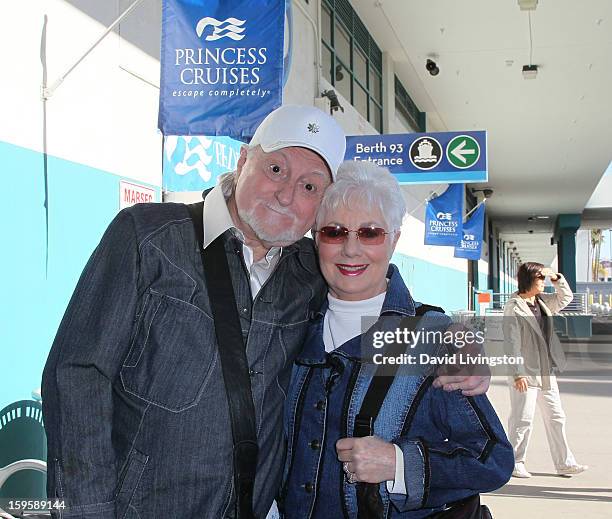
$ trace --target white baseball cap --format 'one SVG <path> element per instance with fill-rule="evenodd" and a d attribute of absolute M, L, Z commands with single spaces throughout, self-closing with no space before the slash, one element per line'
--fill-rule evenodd
<path fill-rule="evenodd" d="M 331 116 L 312 106 L 292 105 L 284 105 L 270 113 L 260 124 L 250 142 L 250 146 L 260 146 L 266 153 L 289 147 L 302 147 L 310 149 L 320 155 L 330 168 L 333 180 L 335 180 L 338 167 L 344 159 L 346 144 L 346 138 L 343 130 Z"/>

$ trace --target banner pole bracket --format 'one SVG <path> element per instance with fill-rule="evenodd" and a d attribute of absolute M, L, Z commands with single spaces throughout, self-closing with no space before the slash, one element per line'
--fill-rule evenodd
<path fill-rule="evenodd" d="M 47 100 L 51 97 L 66 78 L 100 43 L 114 28 L 138 6 L 144 0 L 135 0 L 104 32 L 88 49 L 76 62 L 49 87 L 43 85 L 41 94 L 43 99 Z"/>

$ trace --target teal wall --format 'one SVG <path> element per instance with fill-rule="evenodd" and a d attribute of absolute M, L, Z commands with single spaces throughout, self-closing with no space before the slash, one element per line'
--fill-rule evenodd
<path fill-rule="evenodd" d="M 467 290 L 467 273 L 408 256 L 400 253 L 395 253 L 391 260 L 399 269 L 415 300 L 444 308 L 446 312 L 468 309 Z"/>
<path fill-rule="evenodd" d="M 478 290 L 486 290 L 489 288 L 488 285 L 488 277 L 489 277 L 487 273 L 483 273 L 479 271 L 478 276 L 478 287 L 477 285 Z"/>
<path fill-rule="evenodd" d="M 43 367 L 55 333 L 81 271 L 108 224 L 119 210 L 119 184 L 122 177 L 97 169 L 54 157 L 48 157 L 49 214 L 48 268 L 46 262 L 47 239 L 46 234 L 43 154 L 0 141 L 0 162 L 5 193 L 0 208 L 0 218 L 3 242 L 0 264 L 3 292 L 0 305 L 0 364 L 2 368 L 2 383 L 0 387 L 0 409 L 14 401 L 30 398 L 33 390 L 39 388 Z M 159 187 L 151 186 L 156 190 L 156 200 L 161 198 Z"/>

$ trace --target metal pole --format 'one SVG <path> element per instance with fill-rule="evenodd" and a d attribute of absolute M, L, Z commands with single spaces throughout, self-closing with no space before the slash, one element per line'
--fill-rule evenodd
<path fill-rule="evenodd" d="M 481 205 L 485 203 L 486 199 L 479 203 L 467 213 L 464 217 L 466 219 Z"/>
<path fill-rule="evenodd" d="M 72 71 L 79 65 L 110 32 L 129 14 L 136 8 L 138 4 L 142 3 L 143 0 L 135 0 L 105 31 L 75 63 L 48 88 L 43 87 L 43 91 L 42 95 L 43 99 L 49 99 L 55 91 Z"/>

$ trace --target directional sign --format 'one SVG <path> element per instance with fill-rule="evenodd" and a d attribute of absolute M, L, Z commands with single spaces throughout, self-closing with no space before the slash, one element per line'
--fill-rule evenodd
<path fill-rule="evenodd" d="M 477 140 L 468 135 L 460 135 L 452 139 L 447 146 L 446 153 L 447 158 L 452 165 L 461 169 L 467 169 L 477 162 L 480 156 L 480 147 Z"/>
<path fill-rule="evenodd" d="M 462 132 L 443 132 L 352 136 L 348 136 L 345 160 L 369 161 L 388 168 L 396 177 L 401 184 L 420 183 L 455 183 L 484 182 L 488 181 L 487 160 L 487 136 L 485 131 L 466 131 Z"/>

